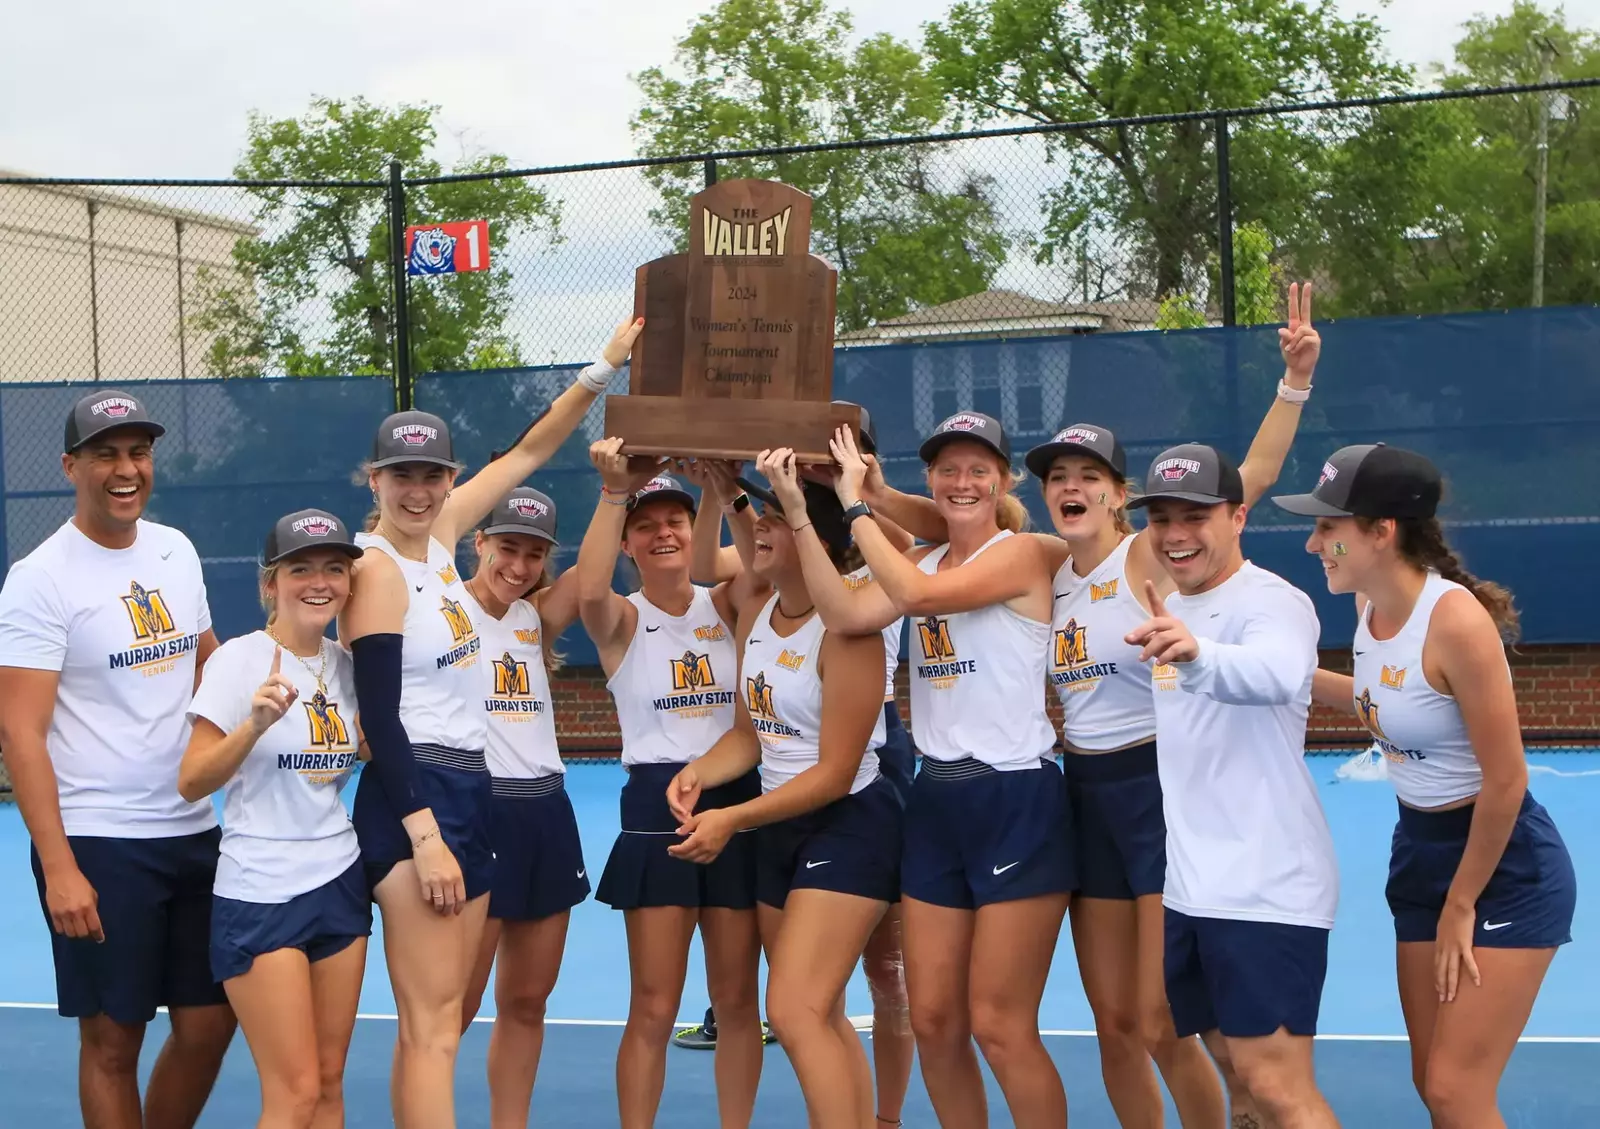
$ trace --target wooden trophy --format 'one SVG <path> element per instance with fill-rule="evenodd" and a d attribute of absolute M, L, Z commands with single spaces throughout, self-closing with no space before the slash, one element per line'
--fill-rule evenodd
<path fill-rule="evenodd" d="M 690 251 L 657 259 L 637 268 L 635 314 L 646 322 L 632 353 L 629 395 L 606 397 L 605 435 L 623 439 L 626 454 L 751 460 L 764 448 L 791 447 L 801 462 L 832 462 L 828 443 L 837 426 L 859 427 L 859 408 L 831 403 L 837 271 L 809 250 L 811 197 L 780 182 L 748 179 L 717 183 L 690 200 Z"/>

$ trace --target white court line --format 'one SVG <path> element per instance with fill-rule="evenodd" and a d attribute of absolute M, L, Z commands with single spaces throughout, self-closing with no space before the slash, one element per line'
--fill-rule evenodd
<path fill-rule="evenodd" d="M 1354 1042 L 1408 1042 L 1408 1036 L 1389 1034 L 1319 1034 L 1316 1038 L 1321 1041 Z M 1600 1036 L 1523 1036 L 1518 1042 L 1532 1044 L 1600 1044 Z M 625 1020 L 581 1019 L 547 1019 L 545 1024 L 559 1026 L 624 1027 Z M 1041 1036 L 1081 1038 L 1095 1038 L 1093 1030 L 1040 1029 Z M 37 1010 L 55 1010 L 55 1003 L 0 1002 L 0 1009 Z M 358 1013 L 357 1018 L 365 1020 L 397 1021 L 398 1015 L 383 1013 Z M 859 1030 L 871 1029 L 871 1016 L 853 1016 L 849 1021 Z M 676 1027 L 693 1026 L 701 1020 L 697 1018 L 677 1020 Z M 493 1017 L 477 1017 L 473 1023 L 493 1023 Z"/>

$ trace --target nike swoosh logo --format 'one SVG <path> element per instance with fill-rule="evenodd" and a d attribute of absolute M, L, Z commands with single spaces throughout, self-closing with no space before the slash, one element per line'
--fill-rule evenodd
<path fill-rule="evenodd" d="M 660 630 L 660 626 L 647 626 L 645 629 L 647 633 L 652 633 Z"/>
<path fill-rule="evenodd" d="M 1504 922 L 1492 924 L 1486 923 L 1481 927 L 1486 931 L 1493 931 L 1507 927 L 1514 922 Z"/>
<path fill-rule="evenodd" d="M 165 560 L 169 558 L 172 554 L 172 550 L 170 550 L 165 553 L 161 554 L 161 559 Z"/>
<path fill-rule="evenodd" d="M 1019 864 L 1020 860 L 1018 862 L 1014 862 L 1003 867 L 997 866 L 993 868 L 993 874 L 997 876 L 1014 867 Z"/>
<path fill-rule="evenodd" d="M 424 585 L 416 585 L 415 590 L 420 594 L 424 589 Z"/>
<path fill-rule="evenodd" d="M 1058 593 L 1054 594 L 1054 599 L 1058 600 L 1069 597 L 1072 594 L 1069 592 L 1067 593 Z"/>
<path fill-rule="evenodd" d="M 806 867 L 808 870 L 821 865 L 826 865 L 832 860 L 823 860 L 816 862 L 807 862 Z"/>
<path fill-rule="evenodd" d="M 579 880 L 585 877 L 585 871 L 580 869 L 576 872 L 576 876 Z"/>
<path fill-rule="evenodd" d="M 1352 652 L 1354 656 L 1360 656 L 1366 653 L 1363 651 L 1357 650 Z"/>

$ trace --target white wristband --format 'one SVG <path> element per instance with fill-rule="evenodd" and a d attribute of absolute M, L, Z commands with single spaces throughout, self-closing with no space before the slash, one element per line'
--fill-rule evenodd
<path fill-rule="evenodd" d="M 1311 393 L 1311 388 L 1299 389 L 1293 389 L 1280 379 L 1277 391 L 1278 398 L 1290 403 L 1303 404 L 1309 400 Z"/>
<path fill-rule="evenodd" d="M 577 382 L 581 384 L 588 390 L 597 395 L 601 394 L 606 388 L 610 380 L 619 370 L 613 367 L 602 358 L 580 371 L 577 377 Z"/>

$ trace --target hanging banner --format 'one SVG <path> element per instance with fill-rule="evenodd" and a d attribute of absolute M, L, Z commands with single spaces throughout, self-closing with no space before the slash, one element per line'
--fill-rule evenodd
<path fill-rule="evenodd" d="M 489 231 L 487 221 L 475 220 L 411 226 L 406 229 L 407 274 L 411 276 L 443 275 L 488 270 L 490 265 Z"/>

